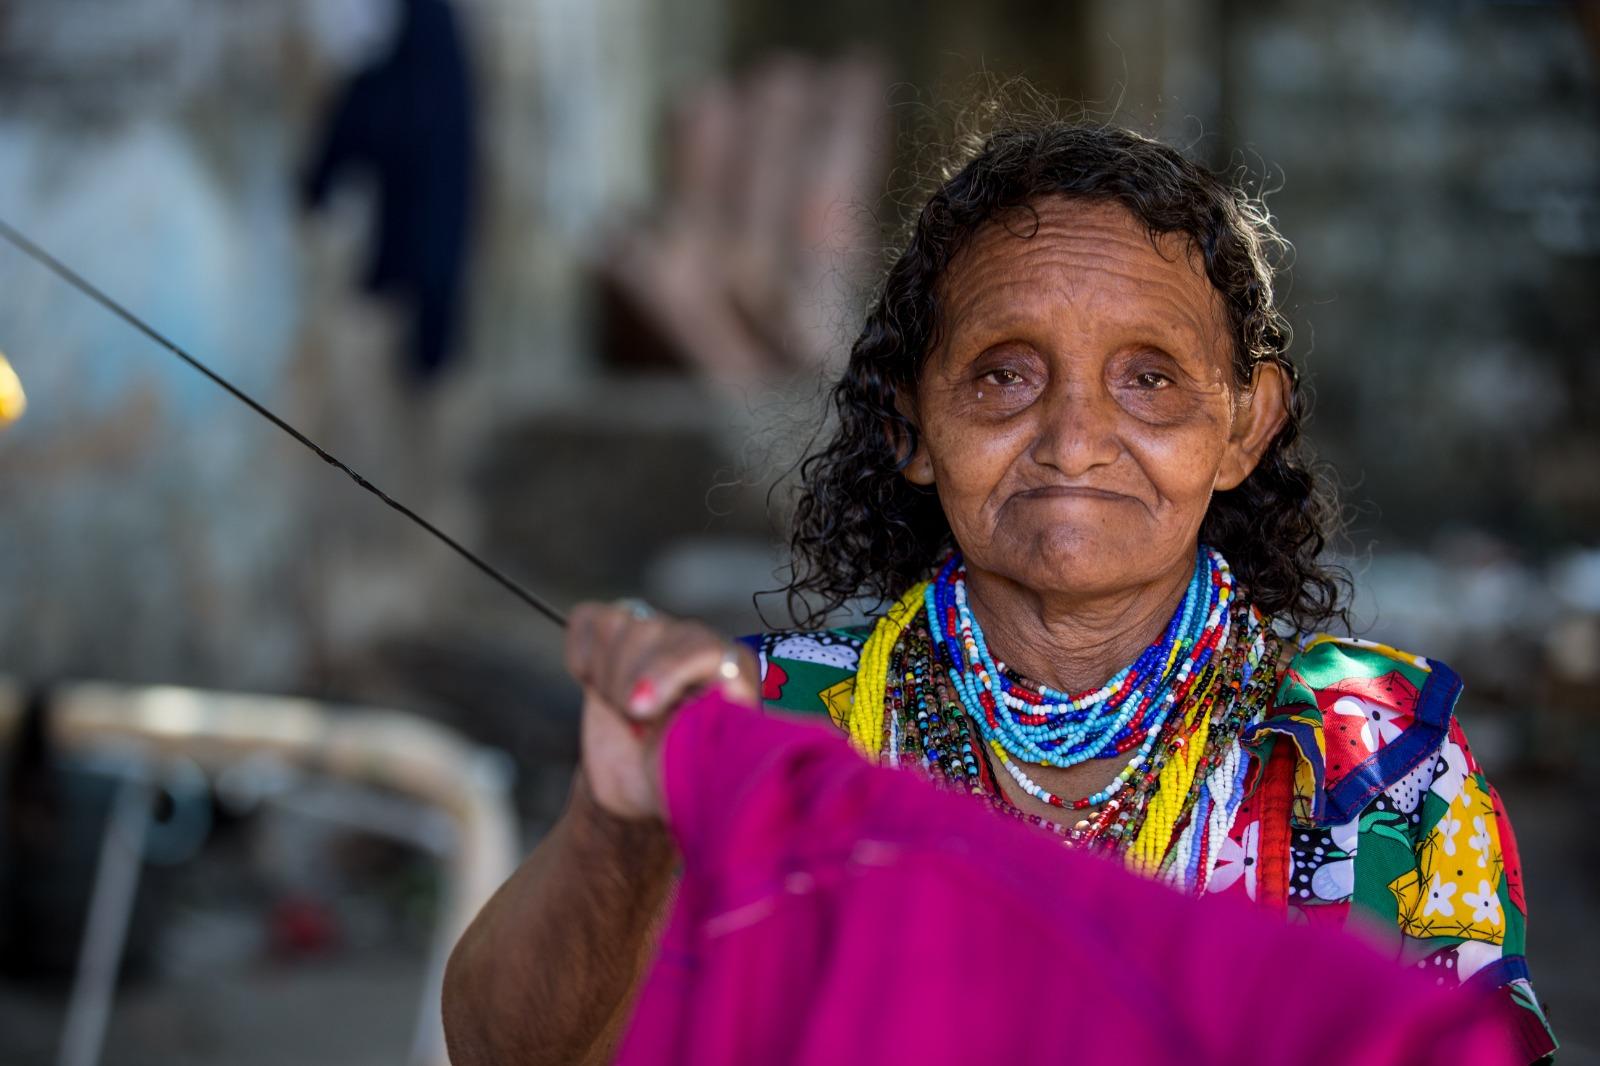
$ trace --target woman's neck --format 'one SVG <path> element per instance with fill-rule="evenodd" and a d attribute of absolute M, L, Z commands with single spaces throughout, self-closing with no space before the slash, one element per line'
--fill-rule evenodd
<path fill-rule="evenodd" d="M 992 656 L 1020 675 L 1060 691 L 1075 692 L 1100 687 L 1159 638 L 1179 606 L 1193 576 L 1193 555 L 1149 583 L 1127 589 L 1090 596 L 1039 592 L 999 575 L 967 566 L 967 601 L 982 630 Z"/>

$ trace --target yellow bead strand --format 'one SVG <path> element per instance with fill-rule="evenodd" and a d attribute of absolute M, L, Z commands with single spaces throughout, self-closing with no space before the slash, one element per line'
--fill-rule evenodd
<path fill-rule="evenodd" d="M 1157 779 L 1157 787 L 1149 802 L 1140 832 L 1126 854 L 1126 864 L 1131 871 L 1149 875 L 1157 871 L 1172 841 L 1174 827 L 1188 795 L 1209 736 L 1212 703 L 1208 689 L 1190 701 L 1185 726 L 1192 724 L 1197 715 L 1204 715 L 1191 733 L 1187 730 L 1184 749 L 1168 758 Z"/>
<path fill-rule="evenodd" d="M 878 621 L 860 653 L 856 684 L 852 703 L 845 716 L 847 731 L 853 744 L 862 754 L 875 759 L 881 754 L 885 738 L 884 717 L 890 655 L 905 630 L 923 607 L 927 582 L 920 582 L 907 591 Z"/>

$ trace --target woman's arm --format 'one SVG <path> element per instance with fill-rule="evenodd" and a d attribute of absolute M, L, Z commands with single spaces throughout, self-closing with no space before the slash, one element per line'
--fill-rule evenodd
<path fill-rule="evenodd" d="M 454 1066 L 608 1062 L 639 975 L 649 960 L 677 861 L 676 851 L 659 817 L 654 784 L 641 769 L 652 765 L 664 718 L 685 694 L 716 683 L 747 702 L 756 700 L 755 663 L 706 627 L 619 607 L 585 604 L 572 610 L 565 653 L 570 674 L 585 690 L 581 737 L 582 763 L 566 813 L 482 910 L 454 949 L 445 974 L 443 1009 L 448 1049 Z"/>
<path fill-rule="evenodd" d="M 676 861 L 674 849 L 660 822 L 623 820 L 601 810 L 580 774 L 563 817 L 482 910 L 452 952 L 445 975 L 443 1011 L 449 1056 L 455 1066 L 609 1062 L 636 980 L 648 960 Z"/>

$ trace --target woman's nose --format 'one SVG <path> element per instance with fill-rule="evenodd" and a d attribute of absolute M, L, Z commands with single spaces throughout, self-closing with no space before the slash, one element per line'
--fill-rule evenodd
<path fill-rule="evenodd" d="M 1068 478 L 1077 478 L 1100 466 L 1112 463 L 1122 449 L 1118 437 L 1119 409 L 1107 390 L 1099 386 L 1063 384 L 1050 392 L 1038 407 L 1039 423 L 1031 454 L 1036 463 L 1055 469 Z"/>

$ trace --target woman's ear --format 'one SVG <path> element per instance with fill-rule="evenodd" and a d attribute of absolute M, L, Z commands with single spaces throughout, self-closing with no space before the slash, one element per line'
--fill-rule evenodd
<path fill-rule="evenodd" d="M 931 487 L 935 481 L 934 470 L 925 445 L 922 441 L 921 435 L 917 434 L 916 446 L 912 451 L 911 456 L 902 469 L 903 474 L 911 483 L 924 487 Z"/>
<path fill-rule="evenodd" d="M 904 421 L 885 425 L 885 431 L 904 477 L 913 484 L 926 487 L 934 484 L 933 466 L 918 422 L 913 404 L 905 397 L 904 392 L 897 390 L 894 405 Z"/>
<path fill-rule="evenodd" d="M 1229 442 L 1214 484 L 1216 490 L 1230 490 L 1242 484 L 1256 468 L 1262 456 L 1288 420 L 1290 383 L 1285 369 L 1277 362 L 1261 362 L 1255 367 L 1250 388 L 1235 411 Z"/>

